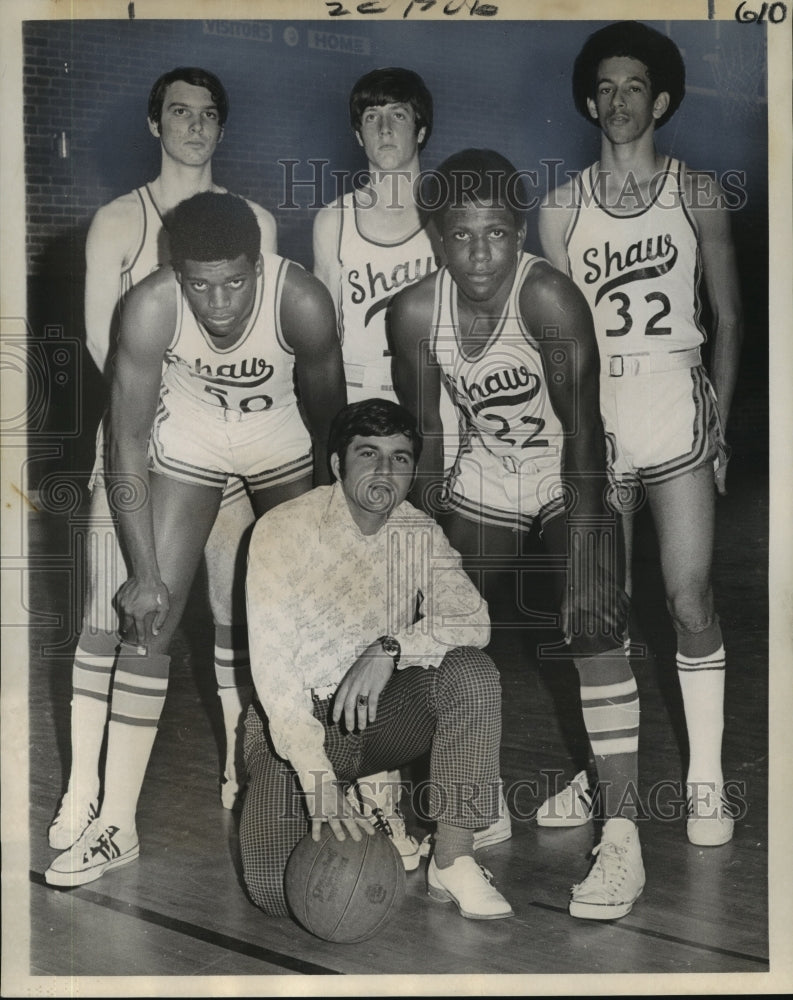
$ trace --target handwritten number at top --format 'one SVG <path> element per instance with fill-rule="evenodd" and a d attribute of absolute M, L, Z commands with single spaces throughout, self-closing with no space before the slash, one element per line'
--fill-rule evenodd
<path fill-rule="evenodd" d="M 471 16 L 493 17 L 498 14 L 498 5 L 477 0 L 448 0 L 441 6 L 441 0 L 403 0 L 402 18 L 406 19 L 414 12 L 423 13 L 439 6 L 440 12 L 447 16 L 453 16 L 465 11 Z M 362 15 L 377 15 L 386 13 L 398 4 L 381 0 L 368 0 L 355 4 L 351 10 L 340 0 L 325 0 L 329 17 L 340 17 L 355 13 Z"/>

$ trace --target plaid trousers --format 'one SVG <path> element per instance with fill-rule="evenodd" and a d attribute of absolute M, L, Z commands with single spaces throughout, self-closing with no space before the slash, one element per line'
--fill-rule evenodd
<path fill-rule="evenodd" d="M 331 719 L 332 698 L 315 702 L 314 715 L 325 727 L 325 751 L 339 780 L 349 784 L 359 777 L 397 768 L 430 752 L 428 812 L 431 817 L 466 829 L 478 829 L 496 820 L 498 812 L 499 753 L 501 737 L 501 689 L 498 671 L 489 656 L 475 647 L 459 647 L 450 651 L 437 668 L 410 667 L 394 672 L 380 696 L 376 720 L 360 732 L 351 733 Z M 248 784 L 240 825 L 240 845 L 246 886 L 253 901 L 267 913 L 280 916 L 288 914 L 283 885 L 285 867 L 292 850 L 310 828 L 298 779 L 288 763 L 275 755 L 269 739 L 266 718 L 259 703 L 252 704 L 246 717 L 245 750 Z"/>

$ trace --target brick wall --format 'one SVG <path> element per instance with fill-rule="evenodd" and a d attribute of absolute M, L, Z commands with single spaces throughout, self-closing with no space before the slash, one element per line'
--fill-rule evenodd
<path fill-rule="evenodd" d="M 278 211 L 283 184 L 278 158 L 327 158 L 335 169 L 359 169 L 363 161 L 347 125 L 346 102 L 350 86 L 359 75 L 377 65 L 406 65 L 421 72 L 435 97 L 436 127 L 422 162 L 432 167 L 451 152 L 468 145 L 497 147 L 523 168 L 534 168 L 541 156 L 564 160 L 563 169 L 575 169 L 597 156 L 597 132 L 575 115 L 569 93 L 569 69 L 579 43 L 593 25 L 490 23 L 470 27 L 459 23 L 323 22 L 115 21 L 27 22 L 24 27 L 24 91 L 28 217 L 27 254 L 30 272 L 36 274 L 52 240 L 70 227 L 84 228 L 98 206 L 158 173 L 158 146 L 147 130 L 145 116 L 149 88 L 158 74 L 176 65 L 197 64 L 217 72 L 231 94 L 231 111 L 226 134 L 215 158 L 215 179 L 276 211 L 284 251 L 310 265 L 310 230 L 313 214 L 306 191 L 300 212 Z M 695 84 L 674 121 L 659 134 L 666 147 L 702 167 L 748 169 L 755 210 L 764 214 L 765 148 L 763 105 L 739 134 L 726 132 L 710 95 L 698 92 L 714 86 L 702 58 L 712 40 L 695 38 L 687 49 L 689 82 Z M 70 159 L 58 160 L 53 138 L 64 129 L 70 138 Z M 721 48 L 729 42 L 731 25 L 721 25 Z M 676 32 L 683 42 L 699 25 Z"/>
<path fill-rule="evenodd" d="M 178 65 L 200 65 L 218 74 L 231 96 L 231 113 L 213 165 L 215 181 L 266 206 L 277 216 L 279 251 L 311 268 L 312 191 L 297 188 L 297 209 L 278 208 L 284 202 L 284 157 L 300 161 L 293 176 L 303 180 L 313 175 L 307 160 L 327 159 L 330 169 L 356 171 L 365 164 L 348 124 L 346 106 L 350 87 L 359 76 L 375 66 L 402 65 L 418 70 L 435 97 L 435 128 L 421 163 L 430 168 L 454 151 L 470 145 L 495 147 L 523 169 L 537 168 L 542 157 L 564 161 L 559 170 L 578 169 L 597 157 L 598 131 L 576 116 L 570 99 L 569 70 L 580 43 L 595 24 L 481 22 L 477 24 L 364 21 L 305 22 L 119 21 L 28 22 L 23 25 L 25 161 L 27 214 L 26 260 L 30 277 L 29 318 L 36 336 L 48 325 L 61 325 L 68 336 L 82 338 L 83 240 L 92 215 L 103 204 L 158 174 L 159 146 L 146 127 L 148 89 L 159 74 Z M 672 24 L 672 34 L 684 47 L 690 92 L 674 120 L 659 135 L 662 146 L 699 167 L 746 170 L 748 203 L 733 220 L 742 266 L 742 280 L 756 346 L 746 359 L 764 385 L 767 219 L 764 75 L 755 73 L 753 114 L 736 131 L 725 118 L 729 95 L 714 89 L 713 59 L 735 62 L 741 26 L 723 22 L 717 38 L 708 24 Z M 738 398 L 753 426 L 764 427 L 766 396 L 750 383 Z M 87 424 L 95 424 L 90 411 L 102 394 L 86 355 L 84 380 L 89 398 Z M 65 130 L 71 147 L 68 159 L 58 158 L 55 137 Z M 536 212 L 529 217 L 529 246 L 537 249 Z M 544 194 L 548 174 L 540 169 L 536 194 Z M 324 201 L 336 194 L 328 173 Z M 81 447 L 91 454 L 90 433 Z"/>

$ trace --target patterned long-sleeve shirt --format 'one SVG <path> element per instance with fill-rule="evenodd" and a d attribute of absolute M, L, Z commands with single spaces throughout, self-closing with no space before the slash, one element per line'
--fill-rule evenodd
<path fill-rule="evenodd" d="M 383 634 L 395 636 L 402 646 L 398 668 L 437 666 L 450 649 L 464 645 L 484 647 L 490 639 L 488 606 L 463 570 L 459 554 L 451 548 L 440 526 L 405 500 L 374 535 L 364 535 L 353 520 L 340 485 L 317 488 L 266 513 L 254 527 L 248 558 L 247 605 L 251 666 L 257 694 L 267 716 L 275 752 L 291 763 L 307 793 L 334 773 L 324 751 L 324 728 L 312 715 L 312 689 L 332 693 L 361 653 Z"/>

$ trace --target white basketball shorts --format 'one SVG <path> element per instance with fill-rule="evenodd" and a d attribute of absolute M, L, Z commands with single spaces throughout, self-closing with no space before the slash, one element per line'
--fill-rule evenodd
<path fill-rule="evenodd" d="M 312 472 L 311 439 L 296 405 L 247 414 L 197 402 L 173 389 L 163 387 L 149 443 L 149 466 L 152 471 L 189 483 L 224 488 L 230 476 L 236 475 L 244 479 L 249 489 L 255 491 L 291 482 Z"/>
<path fill-rule="evenodd" d="M 473 437 L 470 442 L 461 446 L 457 461 L 447 479 L 451 508 L 457 513 L 470 520 L 523 531 L 529 530 L 535 518 L 545 518 L 559 512 L 564 506 L 560 456 L 553 455 L 535 459 L 526 458 L 511 452 L 502 457 L 491 452 L 482 445 L 479 437 Z"/>
<path fill-rule="evenodd" d="M 635 481 L 650 485 L 674 478 L 715 460 L 725 445 L 714 392 L 703 367 L 696 367 L 615 378 L 604 374 L 600 379 L 601 408 L 607 439 L 607 454 L 610 476 L 618 482 Z"/>

